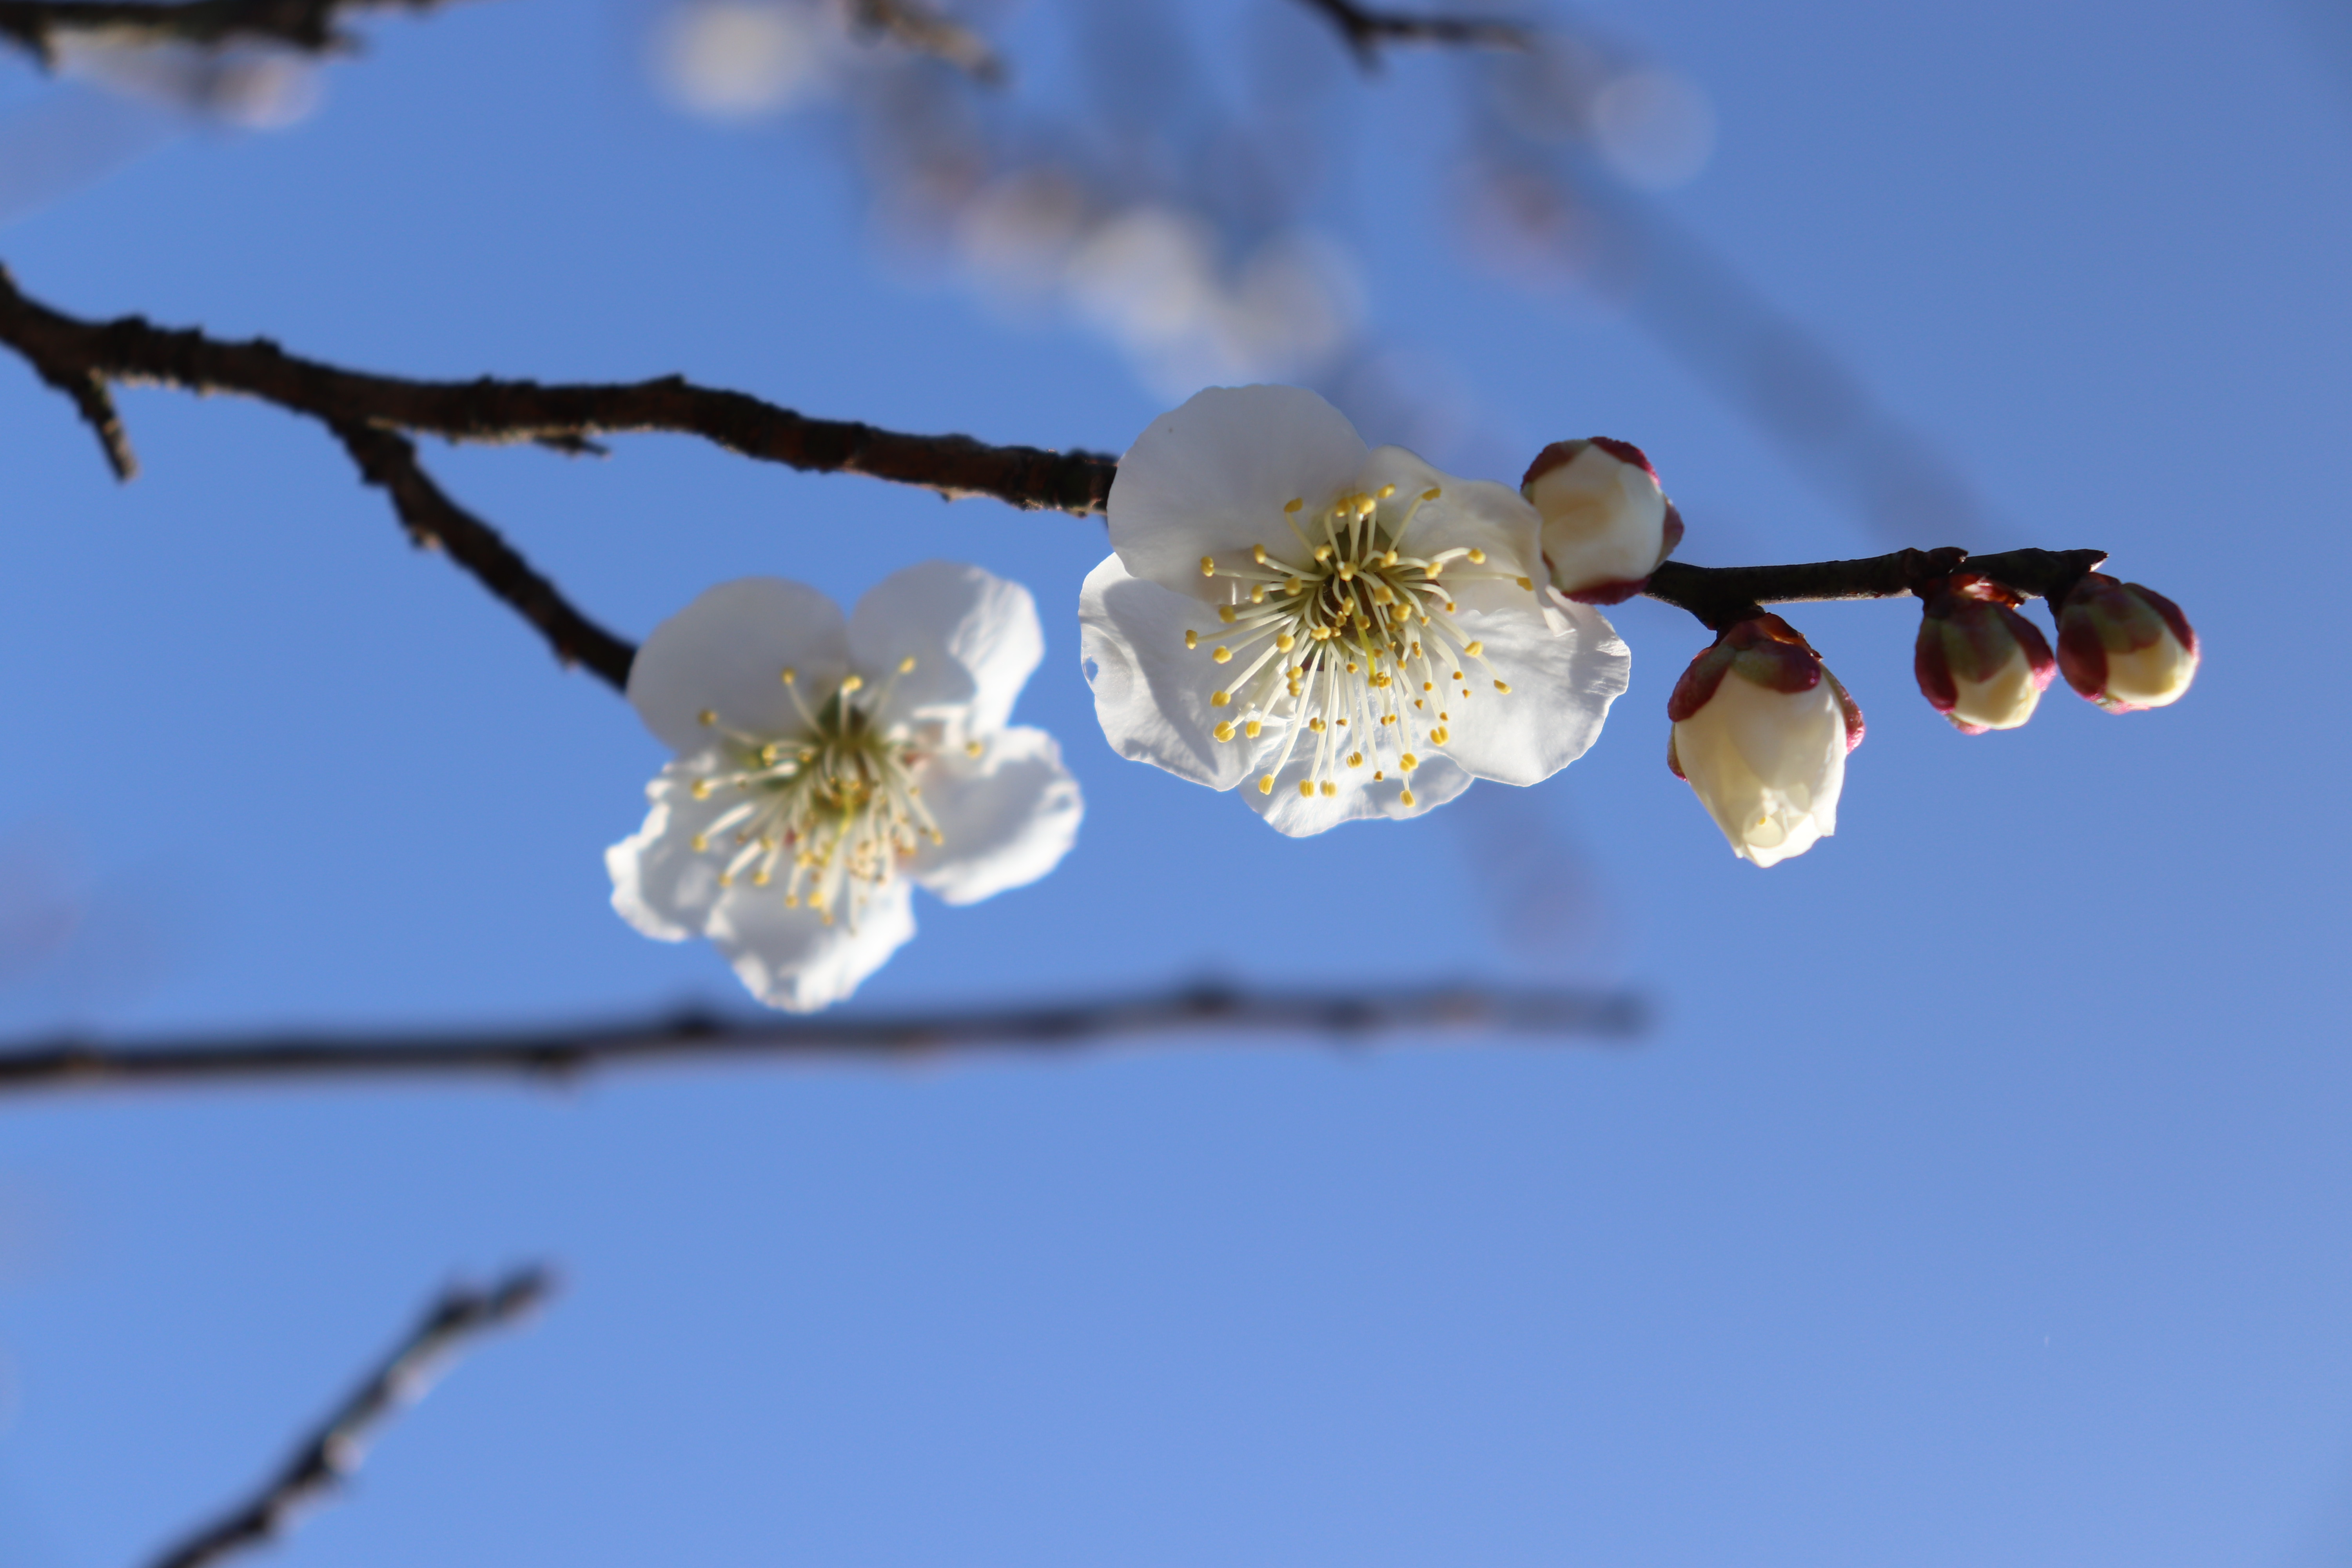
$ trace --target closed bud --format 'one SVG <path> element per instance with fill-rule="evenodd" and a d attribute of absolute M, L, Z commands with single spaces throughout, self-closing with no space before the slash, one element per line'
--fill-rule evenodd
<path fill-rule="evenodd" d="M 1522 493 L 1542 519 L 1541 545 L 1552 586 L 1570 599 L 1594 605 L 1615 604 L 1637 595 L 1683 537 L 1684 525 L 1644 454 L 1632 444 L 1607 438 L 1555 442 L 1539 453 L 1523 479 Z"/>
<path fill-rule="evenodd" d="M 1777 616 L 1767 614 L 1732 625 L 1684 672 L 1670 699 L 1669 767 L 1688 783 L 1738 856 L 1764 868 L 1806 851 L 1821 837 L 1833 834 L 1847 754 L 1863 739 L 1864 722 L 1860 710 L 1802 637 Z"/>
<path fill-rule="evenodd" d="M 2060 667 L 2075 691 L 2108 711 L 2119 713 L 2169 705 L 2187 692 L 2200 662 L 2199 639 L 2174 602 L 2138 584 L 2123 583 L 2105 574 L 2090 573 L 2070 592 L 2058 614 Z"/>
<path fill-rule="evenodd" d="M 2056 668 L 2056 660 L 2041 631 L 2014 608 L 2020 597 L 1975 574 L 1958 573 L 1928 594 L 1915 652 L 1915 674 L 1927 700 L 1965 734 L 2021 727 L 2033 713 Z"/>

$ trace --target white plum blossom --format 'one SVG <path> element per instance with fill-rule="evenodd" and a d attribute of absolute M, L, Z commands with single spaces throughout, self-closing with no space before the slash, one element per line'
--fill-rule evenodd
<path fill-rule="evenodd" d="M 1777 616 L 1762 615 L 1730 626 L 1685 671 L 1670 697 L 1669 768 L 1691 786 L 1738 856 L 1765 868 L 1808 850 L 1834 831 L 1847 755 L 1864 736 L 1862 712 L 1803 637 Z"/>
<path fill-rule="evenodd" d="M 1594 605 L 1616 604 L 1637 595 L 1682 540 L 1685 528 L 1646 455 L 1632 443 L 1598 437 L 1553 443 L 1538 454 L 1523 479 L 1521 491 L 1541 519 L 1541 549 L 1552 585 L 1570 599 Z"/>
<path fill-rule="evenodd" d="M 640 831 L 606 851 L 616 910 L 641 932 L 665 942 L 708 936 L 761 1002 L 794 1011 L 814 1011 L 847 996 L 913 934 L 912 882 L 951 904 L 967 904 L 1045 876 L 1072 846 L 1084 806 L 1050 734 L 1007 723 L 1017 694 L 1043 654 L 1042 632 L 1028 590 L 973 566 L 930 561 L 896 573 L 866 593 L 846 622 L 831 598 L 806 585 L 774 578 L 746 578 L 712 587 L 649 636 L 632 665 L 627 696 L 649 729 L 677 755 L 646 788 L 652 806 Z"/>
<path fill-rule="evenodd" d="M 1534 508 L 1505 485 L 1449 478 L 1399 447 L 1368 448 L 1344 416 L 1306 389 L 1261 385 L 1208 389 L 1151 423 L 1122 459 L 1108 503 L 1111 554 L 1087 578 L 1080 602 L 1082 656 L 1107 738 L 1118 752 L 1221 791 L 1234 789 L 1282 833 L 1306 837 L 1354 818 L 1412 816 L 1457 795 L 1475 778 L 1532 785 L 1584 753 L 1627 681 L 1629 653 L 1599 612 L 1549 592 Z"/>

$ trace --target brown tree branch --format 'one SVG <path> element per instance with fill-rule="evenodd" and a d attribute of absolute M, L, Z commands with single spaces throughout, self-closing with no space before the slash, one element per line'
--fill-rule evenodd
<path fill-rule="evenodd" d="M 1515 25 L 1496 20 L 1375 10 L 1350 0 L 1301 0 L 1328 17 L 1339 31 L 1366 71 L 1379 68 L 1381 45 L 1397 43 L 1460 46 L 1523 50 L 1530 47 L 1526 30 Z"/>
<path fill-rule="evenodd" d="M 154 384 L 194 392 L 244 394 L 337 426 L 377 426 L 478 443 L 577 443 L 603 435 L 656 431 L 694 435 L 739 454 L 809 471 L 859 473 L 933 490 L 949 499 L 984 495 L 1015 507 L 1086 513 L 1104 510 L 1117 461 L 1102 455 L 987 445 L 962 436 L 914 436 L 853 422 L 812 419 L 744 394 L 701 387 L 675 375 L 635 384 L 550 385 L 526 381 L 428 382 L 352 373 L 288 354 L 268 340 L 225 342 L 195 331 L 161 329 L 136 316 L 90 323 L 54 311 L 25 296 L 0 268 L 0 340 L 26 359 L 50 384 L 68 390 L 84 384 Z M 120 474 L 131 467 L 128 446 L 92 403 L 76 398 Z"/>
<path fill-rule="evenodd" d="M 586 617 L 490 527 L 452 501 L 422 468 L 413 442 L 395 432 L 372 426 L 338 424 L 332 428 L 359 467 L 367 483 L 385 489 L 414 542 L 421 547 L 440 549 L 541 632 L 562 664 L 584 666 L 624 694 L 635 647 Z"/>
<path fill-rule="evenodd" d="M 980 35 L 916 0 L 855 0 L 853 21 L 859 31 L 887 37 L 914 52 L 934 56 L 962 70 L 979 81 L 992 86 L 1002 84 L 1009 74 L 1003 59 Z"/>
<path fill-rule="evenodd" d="M 449 0 L 185 0 L 173 4 L 123 0 L 0 0 L 0 38 L 26 49 L 46 67 L 54 65 L 56 40 L 66 35 L 100 37 L 121 43 L 152 46 L 176 43 L 213 48 L 238 43 L 268 43 L 315 54 L 347 51 L 356 41 L 336 26 L 341 14 L 362 10 L 393 9 L 422 14 Z"/>
<path fill-rule="evenodd" d="M 0 1094 L 44 1089 L 399 1076 L 510 1076 L 568 1078 L 604 1068 L 693 1060 L 835 1058 L 888 1061 L 994 1049 L 1063 1054 L 1122 1041 L 1183 1034 L 1223 1039 L 1255 1035 L 1321 1035 L 1340 1042 L 1408 1028 L 1623 1039 L 1646 1027 L 1645 1009 L 1637 997 L 1621 994 L 1461 985 L 1375 991 L 1253 992 L 1206 985 L 1127 997 L 886 1016 L 840 1015 L 811 1019 L 732 1017 L 692 1011 L 638 1024 L 557 1030 L 444 1035 L 304 1035 L 117 1047 L 72 1037 L 0 1052 Z"/>
<path fill-rule="evenodd" d="M 1914 594 L 1962 565 L 2024 596 L 2061 601 L 2081 577 L 2107 559 L 2105 552 L 2095 550 L 2056 552 L 2030 548 L 1975 556 L 1954 546 L 1931 551 L 1907 549 L 1872 558 L 1785 565 L 1709 568 L 1672 561 L 1661 564 L 1646 584 L 1645 595 L 1681 607 L 1715 630 L 1759 612 L 1765 604 L 1895 597 Z"/>
<path fill-rule="evenodd" d="M 416 1327 L 305 1442 L 256 1495 L 155 1558 L 152 1568 L 206 1568 L 241 1551 L 274 1540 L 301 1507 L 321 1500 L 358 1468 L 369 1443 L 391 1416 L 423 1395 L 438 1372 L 474 1338 L 515 1321 L 543 1302 L 553 1288 L 550 1275 L 536 1268 L 518 1272 L 488 1290 L 453 1288 L 433 1305 Z"/>

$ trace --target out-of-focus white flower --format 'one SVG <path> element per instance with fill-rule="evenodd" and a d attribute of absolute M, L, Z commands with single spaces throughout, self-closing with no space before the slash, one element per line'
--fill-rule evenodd
<path fill-rule="evenodd" d="M 2199 639 L 2176 604 L 2151 590 L 2098 573 L 2090 573 L 2071 591 L 2058 614 L 2058 660 L 2068 681 L 2078 693 L 2110 712 L 2120 713 L 2166 706 L 2179 700 L 2191 684 L 2200 658 Z"/>
<path fill-rule="evenodd" d="M 1629 184 L 1649 190 L 1667 189 L 1689 182 L 1704 169 L 1715 148 L 1716 128 L 1713 108 L 1705 92 L 1688 79 L 1670 71 L 1644 68 L 1617 75 L 1598 91 L 1591 102 L 1591 129 L 1605 161 Z"/>
<path fill-rule="evenodd" d="M 1113 553 L 1088 576 L 1080 601 L 1082 651 L 1105 733 L 1117 751 L 1221 791 L 1235 788 L 1281 832 L 1303 837 L 1359 817 L 1414 816 L 1459 794 L 1474 777 L 1531 785 L 1583 753 L 1627 682 L 1628 651 L 1598 612 L 1545 593 L 1535 510 L 1503 485 L 1448 478 L 1401 447 L 1368 448 L 1346 418 L 1316 394 L 1289 386 L 1210 388 L 1150 425 L 1123 458 L 1108 504 Z"/>
<path fill-rule="evenodd" d="M 1689 783 L 1737 855 L 1764 868 L 1810 849 L 1819 838 L 1833 834 L 1847 754 L 1864 737 L 1864 716 L 1805 639 L 1779 616 L 1767 614 L 1731 626 L 1685 671 L 1670 699 L 1669 768 Z"/>
<path fill-rule="evenodd" d="M 748 578 L 713 587 L 655 631 L 635 658 L 627 694 L 649 729 L 678 754 L 647 788 L 652 807 L 640 832 L 607 850 L 615 909 L 643 933 L 664 941 L 707 935 L 761 1001 L 794 1011 L 814 1010 L 845 997 L 914 932 L 910 881 L 952 904 L 970 903 L 1045 875 L 1071 847 L 1084 808 L 1048 733 L 1006 723 L 1016 696 L 1042 654 L 1043 639 L 1029 592 L 975 567 L 934 561 L 901 570 L 870 590 L 846 622 L 830 598 L 808 586 L 774 578 Z"/>
<path fill-rule="evenodd" d="M 1553 443 L 1543 449 L 1528 469 L 1520 489 L 1542 520 L 1542 550 L 1551 585 L 1570 599 L 1596 605 L 1616 604 L 1639 594 L 1654 570 L 1671 554 L 1685 534 L 1682 519 L 1663 490 L 1654 469 L 1643 451 L 1630 443 L 1598 437 Z"/>
<path fill-rule="evenodd" d="M 778 111 L 810 95 L 818 87 L 839 24 L 814 7 L 784 0 L 689 0 L 665 16 L 654 41 L 654 69 L 660 85 L 682 108 L 717 119 L 741 119 Z"/>
<path fill-rule="evenodd" d="M 2056 661 L 2042 634 L 2013 607 L 2020 598 L 1978 574 L 1961 573 L 1927 596 L 1915 651 L 1915 674 L 1927 700 L 1964 733 L 1972 734 L 2020 727 L 2032 717 L 2056 668 Z"/>

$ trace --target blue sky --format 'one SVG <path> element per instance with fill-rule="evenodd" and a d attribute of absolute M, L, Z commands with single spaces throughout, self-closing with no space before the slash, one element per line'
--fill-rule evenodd
<path fill-rule="evenodd" d="M 2168 711 L 2114 720 L 2057 690 L 2023 731 L 1962 740 L 1916 696 L 1907 603 L 1793 613 L 1869 713 L 1832 841 L 1766 874 L 1736 860 L 1664 762 L 1665 692 L 1705 635 L 1663 605 L 1623 607 L 1634 682 L 1593 752 L 1540 789 L 1289 843 L 1237 804 L 1112 756 L 1094 727 L 1070 613 L 1101 525 L 754 465 L 666 437 L 624 439 L 609 460 L 427 447 L 434 472 L 605 622 L 637 637 L 715 580 L 772 572 L 844 597 L 926 555 L 977 561 L 1037 592 L 1049 649 L 1017 715 L 1058 732 L 1090 803 L 1078 849 L 1052 879 L 969 910 L 921 904 L 922 933 L 858 997 L 876 1008 L 1224 976 L 1328 985 L 1461 977 L 1633 985 L 1661 1020 L 1637 1049 L 1402 1040 L 1369 1052 L 1155 1047 L 1077 1061 L 679 1071 L 547 1089 L 462 1086 L 19 1100 L 0 1111 L 0 1562 L 58 1568 L 130 1563 L 247 1485 L 446 1278 L 548 1257 L 570 1289 L 538 1327 L 488 1347 L 388 1436 L 352 1498 L 307 1522 L 284 1562 L 950 1564 L 2323 1564 L 2352 1553 L 2352 1071 L 2345 1060 L 2343 733 L 2329 690 L 2352 401 L 2352 68 L 2317 11 L 2211 5 L 1749 7 L 1667 0 L 1581 15 L 1705 89 L 1718 129 L 1712 162 L 1654 203 L 1839 356 L 1984 498 L 1984 545 L 2095 546 L 2186 607 L 2208 647 L 2197 689 Z M 126 393 L 144 477 L 118 488 L 65 404 L 0 361 L 0 645 L 16 763 L 0 775 L 0 863 L 84 900 L 86 934 L 0 993 L 12 1034 L 525 1021 L 736 994 L 713 953 L 645 942 L 610 913 L 601 848 L 635 828 L 660 751 L 625 707 L 400 531 L 321 432 L 258 405 Z M 676 371 L 833 417 L 1116 452 L 1165 404 L 1095 331 L 991 310 L 950 272 L 881 241 L 830 110 L 720 126 L 677 111 L 648 81 L 652 5 L 498 0 L 372 31 L 309 121 L 273 133 L 120 132 L 142 155 L 0 226 L 0 257 L 33 295 L 85 316 L 135 311 L 388 373 L 613 379 Z M 1338 126 L 1304 208 L 1360 271 L 1367 341 L 1469 418 L 1449 458 L 1506 479 L 1546 439 L 1606 432 L 1649 449 L 1690 523 L 1689 561 L 1805 560 L 1935 542 L 1868 521 L 1644 329 L 1643 302 L 1497 280 L 1455 243 L 1454 61 L 1409 56 L 1360 80 L 1301 16 L 1268 87 Z M 1413 911 L 1301 916 L 1249 896 L 1266 872 L 1336 885 L 1401 842 L 1423 869 Z M 32 114 L 141 112 L 5 66 L 0 137 Z M 1045 27 L 1011 21 L 1020 101 L 1079 106 Z M 1530 870 L 1580 894 L 1572 921 L 1520 931 Z M 1270 0 L 1189 21 L 1211 58 Z"/>

